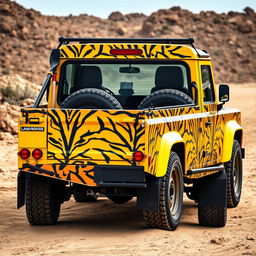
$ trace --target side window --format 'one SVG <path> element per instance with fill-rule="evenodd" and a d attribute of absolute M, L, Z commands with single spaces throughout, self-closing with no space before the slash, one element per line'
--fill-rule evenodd
<path fill-rule="evenodd" d="M 204 102 L 214 102 L 215 100 L 215 98 L 213 84 L 211 72 L 211 69 L 209 65 L 203 65 L 201 66 L 202 82 L 204 97 Z"/>
<path fill-rule="evenodd" d="M 73 67 L 74 65 L 69 64 L 67 65 L 66 66 L 65 75 L 66 75 L 65 77 L 63 90 L 63 94 L 65 95 L 69 95 L 70 93 L 71 88 L 73 85 L 73 72 L 74 74 L 73 69 L 74 69 Z"/>

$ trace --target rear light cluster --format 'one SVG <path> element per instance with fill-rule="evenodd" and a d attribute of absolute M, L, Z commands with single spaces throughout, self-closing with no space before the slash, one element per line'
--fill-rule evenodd
<path fill-rule="evenodd" d="M 33 158 L 38 159 L 42 158 L 43 153 L 42 150 L 38 149 L 34 149 L 36 150 L 33 150 L 32 154 Z"/>
<path fill-rule="evenodd" d="M 22 159 L 26 159 L 29 158 L 30 154 L 30 151 L 27 149 L 22 149 L 18 154 Z"/>
<path fill-rule="evenodd" d="M 30 151 L 27 149 L 22 149 L 22 151 L 21 149 L 19 153 L 18 151 L 18 155 L 23 159 L 28 159 L 30 156 Z M 42 150 L 40 149 L 34 149 L 32 152 L 32 156 L 34 159 L 38 159 L 42 158 L 43 154 Z"/>
<path fill-rule="evenodd" d="M 111 49 L 110 52 L 111 55 L 142 55 L 143 51 L 140 49 Z"/>
<path fill-rule="evenodd" d="M 144 153 L 140 151 L 137 151 L 133 153 L 133 160 L 138 162 L 143 160 L 145 157 Z"/>

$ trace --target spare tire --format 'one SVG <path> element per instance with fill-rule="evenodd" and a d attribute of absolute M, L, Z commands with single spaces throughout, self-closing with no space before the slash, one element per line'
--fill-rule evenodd
<path fill-rule="evenodd" d="M 87 89 L 82 89 L 75 92 L 70 95 L 65 99 L 61 105 L 61 108 L 65 108 L 84 109 L 122 109 L 121 105 L 115 97 L 111 95 L 107 92 L 103 90 L 94 88 L 85 88 Z"/>
<path fill-rule="evenodd" d="M 195 104 L 193 100 L 186 94 L 180 91 L 173 89 L 163 89 L 154 92 L 148 96 L 139 104 L 138 109 L 142 109 L 150 107 L 156 107 L 171 106 L 180 105 Z"/>

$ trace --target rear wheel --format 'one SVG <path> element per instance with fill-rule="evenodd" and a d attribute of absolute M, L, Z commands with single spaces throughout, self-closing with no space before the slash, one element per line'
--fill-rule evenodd
<path fill-rule="evenodd" d="M 242 154 L 239 142 L 235 140 L 234 140 L 231 159 L 229 162 L 225 163 L 225 169 L 227 177 L 227 207 L 232 208 L 236 207 L 239 204 L 241 195 L 242 185 L 242 174 L 243 170 L 242 165 Z"/>
<path fill-rule="evenodd" d="M 218 206 L 199 206 L 198 208 L 198 212 L 199 224 L 201 225 L 208 226 L 221 227 L 225 226 L 227 219 L 227 209 L 226 207 Z"/>
<path fill-rule="evenodd" d="M 182 168 L 180 160 L 178 156 L 175 152 L 171 152 L 170 158 L 169 160 L 167 172 L 165 176 L 161 178 L 160 191 L 160 197 L 159 199 L 160 203 L 160 207 L 159 212 L 150 211 L 150 210 L 143 211 L 143 215 L 146 223 L 149 227 L 165 229 L 166 230 L 175 230 L 179 223 L 181 215 L 183 204 L 183 179 Z"/>
<path fill-rule="evenodd" d="M 34 177 L 30 176 L 26 178 L 26 212 L 28 221 L 32 225 L 51 225 L 56 224 L 59 216 L 61 204 L 62 202 L 59 196 L 64 189 L 65 186 L 63 184 L 59 184 L 51 180 L 44 177 L 36 176 Z"/>

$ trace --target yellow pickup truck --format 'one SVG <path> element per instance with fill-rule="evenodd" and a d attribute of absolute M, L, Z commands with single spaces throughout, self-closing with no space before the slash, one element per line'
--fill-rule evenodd
<path fill-rule="evenodd" d="M 220 84 L 218 94 L 214 81 L 211 58 L 207 52 L 195 48 L 193 39 L 136 39 L 114 38 L 65 38 L 61 37 L 57 48 L 52 51 L 50 58 L 50 70 L 48 74 L 33 108 L 22 108 L 19 120 L 18 167 L 18 209 L 26 204 L 27 218 L 31 225 L 50 225 L 56 223 L 59 216 L 61 204 L 72 196 L 79 202 L 96 201 L 99 196 L 106 196 L 115 203 L 122 204 L 136 197 L 137 207 L 142 210 L 146 226 L 168 230 L 175 230 L 179 223 L 182 211 L 184 193 L 198 204 L 198 217 L 200 225 L 225 227 L 227 216 L 227 207 L 236 207 L 240 200 L 242 185 L 242 162 L 245 152 L 242 146 L 243 128 L 242 130 L 240 111 L 236 109 L 223 107 L 229 99 L 229 86 Z M 40 106 L 43 95 L 46 95 L 48 103 Z"/>

